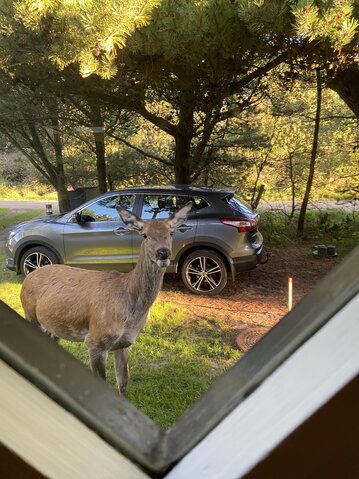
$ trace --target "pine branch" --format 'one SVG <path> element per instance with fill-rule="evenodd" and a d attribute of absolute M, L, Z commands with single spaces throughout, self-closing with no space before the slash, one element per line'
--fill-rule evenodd
<path fill-rule="evenodd" d="M 130 148 L 136 151 L 142 155 L 149 158 L 153 159 L 167 166 L 172 167 L 174 167 L 173 166 L 172 162 L 166 160 L 158 156 L 145 151 L 120 137 L 112 133 L 109 133 L 109 136 L 124 144 Z"/>
<path fill-rule="evenodd" d="M 151 123 L 156 126 L 163 131 L 174 137 L 175 137 L 177 131 L 177 127 L 173 124 L 167 120 L 152 113 L 147 110 L 143 104 L 142 104 L 132 109 L 135 111 Z"/>
<path fill-rule="evenodd" d="M 52 179 L 45 169 L 43 169 L 41 165 L 30 155 L 25 147 L 23 147 L 17 139 L 5 129 L 1 128 L 0 129 L 3 133 L 16 147 L 30 162 L 49 182 L 51 184 L 55 187 L 55 185 L 52 180 Z"/>
<path fill-rule="evenodd" d="M 238 92 L 242 88 L 246 87 L 252 80 L 263 77 L 267 73 L 277 66 L 284 62 L 284 61 L 288 59 L 290 53 L 289 50 L 282 53 L 273 59 L 269 61 L 264 65 L 260 67 L 258 67 L 254 70 L 235 82 L 233 82 L 233 89 L 232 87 L 233 92 Z"/>

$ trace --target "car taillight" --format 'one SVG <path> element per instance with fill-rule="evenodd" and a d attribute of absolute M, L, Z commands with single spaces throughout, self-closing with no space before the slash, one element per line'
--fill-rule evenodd
<path fill-rule="evenodd" d="M 258 219 L 256 218 L 251 219 L 242 217 L 238 218 L 222 218 L 220 219 L 221 223 L 229 226 L 237 228 L 238 232 L 243 232 L 252 230 L 256 228 L 258 223 Z"/>

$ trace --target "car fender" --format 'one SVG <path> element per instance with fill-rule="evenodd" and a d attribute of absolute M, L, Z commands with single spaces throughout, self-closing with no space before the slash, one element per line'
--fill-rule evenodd
<path fill-rule="evenodd" d="M 62 256 L 56 247 L 54 247 L 52 243 L 41 238 L 34 237 L 29 240 L 19 243 L 16 249 L 15 257 L 16 270 L 18 274 L 20 270 L 19 266 L 20 260 L 25 251 L 37 246 L 41 246 L 45 247 L 49 249 L 58 257 L 59 263 L 63 264 L 63 258 Z"/>
<path fill-rule="evenodd" d="M 229 267 L 232 279 L 233 281 L 235 277 L 235 270 L 232 258 L 228 254 L 225 249 L 218 244 L 219 243 L 214 243 L 210 241 L 195 241 L 195 242 L 188 244 L 178 252 L 173 262 L 174 270 L 170 272 L 179 273 L 179 267 L 181 263 L 186 256 L 193 251 L 203 249 L 208 249 L 219 252 L 223 256 L 227 263 Z"/>

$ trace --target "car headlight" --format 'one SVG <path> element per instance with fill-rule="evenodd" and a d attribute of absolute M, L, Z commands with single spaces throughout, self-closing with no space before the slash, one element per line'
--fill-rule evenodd
<path fill-rule="evenodd" d="M 16 244 L 16 239 L 15 237 L 17 233 L 16 229 L 15 231 L 11 231 L 8 236 L 6 243 L 6 246 L 10 252 L 13 252 L 15 244 Z"/>
<path fill-rule="evenodd" d="M 8 240 L 10 241 L 16 234 L 16 231 L 11 231 L 8 236 Z"/>

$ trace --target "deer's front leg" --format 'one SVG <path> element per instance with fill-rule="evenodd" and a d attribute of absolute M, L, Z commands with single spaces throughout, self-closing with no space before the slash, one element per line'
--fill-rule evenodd
<path fill-rule="evenodd" d="M 128 380 L 128 363 L 129 347 L 125 348 L 118 349 L 114 351 L 114 364 L 115 368 L 116 376 L 119 392 L 123 393 L 127 392 L 126 391 Z"/>

